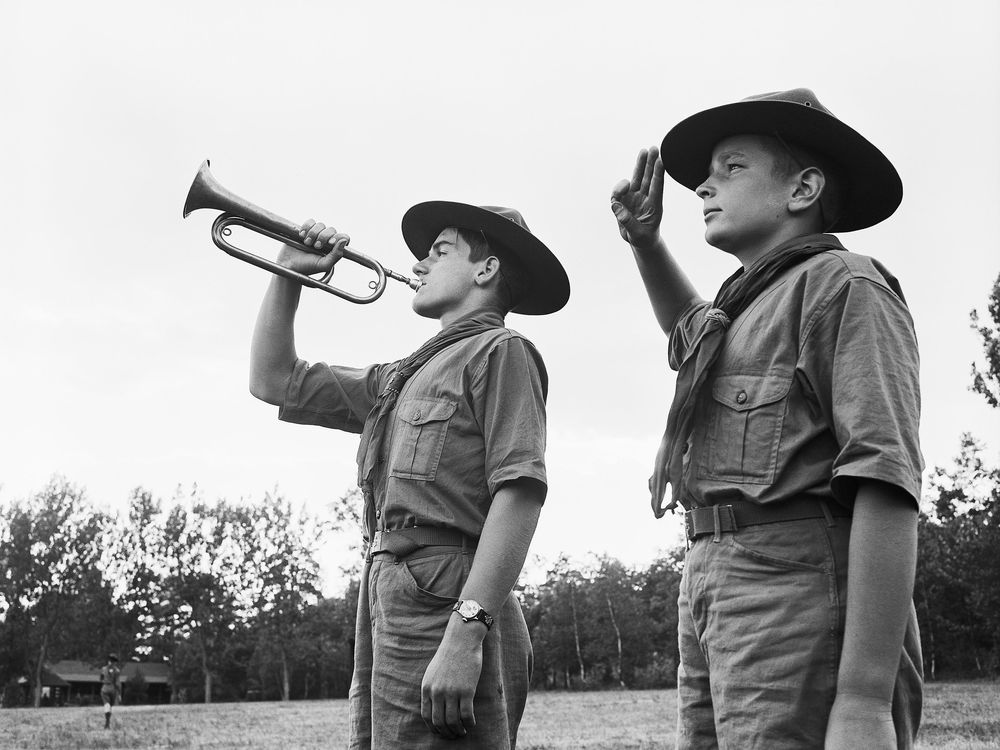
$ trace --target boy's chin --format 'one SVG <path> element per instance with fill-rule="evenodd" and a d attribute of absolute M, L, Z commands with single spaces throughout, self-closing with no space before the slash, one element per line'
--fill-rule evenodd
<path fill-rule="evenodd" d="M 432 319 L 436 319 L 439 318 L 438 311 L 432 307 L 423 304 L 421 300 L 415 297 L 411 302 L 411 306 L 414 312 L 419 316 Z"/>

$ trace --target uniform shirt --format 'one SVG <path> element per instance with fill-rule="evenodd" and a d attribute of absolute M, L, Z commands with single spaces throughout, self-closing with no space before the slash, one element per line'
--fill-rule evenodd
<path fill-rule="evenodd" d="M 408 380 L 399 395 L 374 476 L 374 489 L 378 528 L 394 529 L 428 525 L 452 528 L 473 537 L 479 537 L 494 494 L 505 482 L 526 477 L 546 485 L 544 454 L 546 435 L 545 407 L 547 376 L 541 357 L 531 343 L 513 330 L 499 328 L 459 341 L 438 354 Z M 279 416 L 281 420 L 360 433 L 377 397 L 392 376 L 399 362 L 355 368 L 297 361 Z"/>
<path fill-rule="evenodd" d="M 113 665 L 104 665 L 100 671 L 100 678 L 103 687 L 108 687 L 117 689 L 119 685 L 120 673 L 120 667 Z"/>
<path fill-rule="evenodd" d="M 917 344 L 911 317 L 893 277 L 872 259 L 840 249 L 816 254 L 777 280 L 730 324 L 723 350 L 699 396 L 694 417 L 695 424 L 684 460 L 682 493 L 696 506 L 747 500 L 763 504 L 804 496 L 835 499 L 850 508 L 860 479 L 877 479 L 900 487 L 919 501 L 922 465 L 918 441 L 919 395 Z M 676 370 L 710 306 L 700 299 L 685 309 L 670 337 L 670 365 Z M 842 245 L 829 234 L 822 239 Z"/>

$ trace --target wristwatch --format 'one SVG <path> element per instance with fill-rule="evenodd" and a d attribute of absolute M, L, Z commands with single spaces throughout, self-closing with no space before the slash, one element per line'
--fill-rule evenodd
<path fill-rule="evenodd" d="M 485 611 L 477 601 L 471 600 L 459 600 L 454 606 L 453 611 L 458 613 L 462 618 L 464 622 L 478 621 L 484 624 L 488 631 L 493 626 L 494 618 Z"/>

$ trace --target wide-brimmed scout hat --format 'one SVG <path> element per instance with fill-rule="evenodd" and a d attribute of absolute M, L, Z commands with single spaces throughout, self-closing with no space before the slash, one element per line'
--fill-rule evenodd
<path fill-rule="evenodd" d="M 402 233 L 410 250 L 419 261 L 426 258 L 434 241 L 442 230 L 451 227 L 483 232 L 490 246 L 514 256 L 530 276 L 531 284 L 528 294 L 512 311 L 520 314 L 541 315 L 556 312 L 567 303 L 570 292 L 569 281 L 563 266 L 548 247 L 532 234 L 521 214 L 516 209 L 491 206 L 480 206 L 448 201 L 429 201 L 414 205 L 402 217 Z"/>
<path fill-rule="evenodd" d="M 852 231 L 877 224 L 895 211 L 902 199 L 902 185 L 899 175 L 887 157 L 875 146 L 822 105 L 810 89 L 798 88 L 792 90 L 760 94 L 737 102 L 708 109 L 686 118 L 671 129 L 662 141 L 661 155 L 665 171 L 679 183 L 693 190 L 706 179 L 714 146 L 727 137 L 746 134 L 779 135 L 782 139 L 830 159 L 840 169 L 840 176 L 845 182 L 841 215 L 828 231 Z"/>

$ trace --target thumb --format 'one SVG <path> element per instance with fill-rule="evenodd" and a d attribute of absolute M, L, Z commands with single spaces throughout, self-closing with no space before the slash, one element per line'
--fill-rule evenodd
<path fill-rule="evenodd" d="M 632 213 L 618 200 L 612 197 L 611 208 L 617 220 L 621 224 L 625 224 L 632 219 Z"/>

